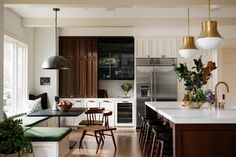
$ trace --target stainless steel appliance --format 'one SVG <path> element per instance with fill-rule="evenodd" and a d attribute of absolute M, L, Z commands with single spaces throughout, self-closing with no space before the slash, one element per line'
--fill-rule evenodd
<path fill-rule="evenodd" d="M 136 60 L 136 79 L 137 113 L 137 127 L 141 127 L 141 116 L 144 115 L 145 111 L 145 101 L 176 101 L 177 99 L 177 77 L 175 72 L 174 71 L 174 67 L 176 63 L 176 59 L 174 58 L 150 58 L 148 59 L 140 58 Z"/>

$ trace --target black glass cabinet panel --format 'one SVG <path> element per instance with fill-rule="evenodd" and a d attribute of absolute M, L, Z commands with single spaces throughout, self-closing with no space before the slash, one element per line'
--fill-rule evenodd
<path fill-rule="evenodd" d="M 134 38 L 132 37 L 102 37 L 98 39 L 98 58 L 99 76 L 99 80 L 133 80 L 134 78 Z"/>

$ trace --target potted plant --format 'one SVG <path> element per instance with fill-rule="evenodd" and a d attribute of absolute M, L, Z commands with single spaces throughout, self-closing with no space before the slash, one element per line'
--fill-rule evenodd
<path fill-rule="evenodd" d="M 214 103 L 214 96 L 211 90 L 206 90 L 205 92 L 202 88 L 202 87 L 207 84 L 208 80 L 210 79 L 212 75 L 212 71 L 216 69 L 215 62 L 210 61 L 209 60 L 205 68 L 202 62 L 201 56 L 199 59 L 195 59 L 193 60 L 195 65 L 191 70 L 189 70 L 186 64 L 184 64 L 180 63 L 179 66 L 175 66 L 175 71 L 179 79 L 179 81 L 184 81 L 185 89 L 187 93 L 185 95 L 183 101 L 187 106 L 188 104 L 190 108 L 200 108 L 203 103 L 208 102 L 212 104 Z"/>
<path fill-rule="evenodd" d="M 134 87 L 129 83 L 125 83 L 121 85 L 121 87 L 124 92 L 125 97 L 128 97 L 128 92 Z"/>
<path fill-rule="evenodd" d="M 23 154 L 33 153 L 33 148 L 32 144 L 29 140 L 24 137 L 24 130 L 22 126 L 21 127 L 22 121 L 22 120 L 10 118 L 8 118 L 0 122 L 0 157 L 6 156 L 13 157 L 18 157 L 22 155 Z"/>

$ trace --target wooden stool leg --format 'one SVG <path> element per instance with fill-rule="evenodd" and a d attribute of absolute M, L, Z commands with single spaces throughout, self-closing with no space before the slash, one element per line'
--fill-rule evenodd
<path fill-rule="evenodd" d="M 144 130 L 142 139 L 141 144 L 141 148 L 143 151 L 144 147 L 144 146 L 147 134 L 148 128 L 147 129 L 147 124 L 144 125 L 144 128 L 143 132 Z"/>
<path fill-rule="evenodd" d="M 160 146 L 160 157 L 163 157 L 164 143 L 164 141 L 159 140 Z"/>
<path fill-rule="evenodd" d="M 97 144 L 98 144 L 99 141 L 98 140 L 97 132 L 95 131 L 94 133 Z"/>
<path fill-rule="evenodd" d="M 97 145 L 96 153 L 96 155 L 100 147 L 100 145 L 102 141 L 102 134 L 99 132 L 98 132 L 100 136 L 100 138 Z"/>
<path fill-rule="evenodd" d="M 117 148 L 114 136 L 113 131 L 111 129 L 111 134 L 113 142 L 115 149 L 117 149 Z"/>
<path fill-rule="evenodd" d="M 156 135 L 157 134 L 153 133 L 152 144 L 150 155 L 150 157 L 153 157 L 156 143 Z"/>
<path fill-rule="evenodd" d="M 141 129 L 139 137 L 139 143 L 140 145 L 143 137 L 144 124 L 144 121 L 142 121 Z"/>
<path fill-rule="evenodd" d="M 150 130 L 149 131 L 150 127 L 148 124 L 146 131 L 146 134 L 143 148 L 144 152 L 143 150 L 144 154 L 145 154 L 147 150 L 147 147 L 149 138 Z"/>
<path fill-rule="evenodd" d="M 79 148 L 80 147 L 82 146 L 82 142 L 85 136 L 87 131 L 85 130 L 84 130 L 81 137 L 79 144 Z"/>

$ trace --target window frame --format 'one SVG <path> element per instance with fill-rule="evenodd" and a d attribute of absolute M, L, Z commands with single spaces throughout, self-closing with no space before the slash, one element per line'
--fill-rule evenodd
<path fill-rule="evenodd" d="M 12 95 L 13 99 L 12 112 L 10 113 L 14 113 L 7 116 L 13 116 L 18 114 L 25 113 L 26 105 L 26 101 L 28 98 L 28 58 L 29 54 L 28 49 L 28 44 L 14 37 L 4 34 L 4 44 L 6 41 L 13 44 L 13 84 Z M 19 75 L 18 76 L 19 69 L 16 67 L 18 66 L 19 50 L 21 47 L 22 49 L 22 64 L 23 62 L 22 69 L 22 77 L 23 79 L 21 83 L 22 83 L 23 90 L 20 92 L 23 92 L 22 104 L 19 104 L 18 101 L 19 101 L 18 94 L 19 80 L 17 79 Z M 4 94 L 4 86 L 3 88 L 3 96 Z M 5 68 L 2 69 L 5 70 Z"/>

